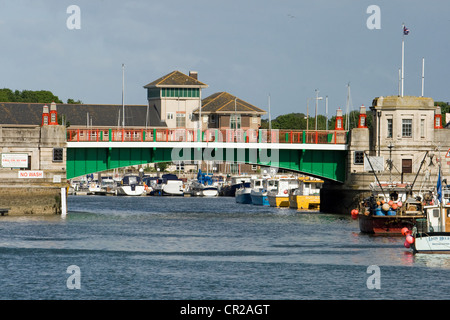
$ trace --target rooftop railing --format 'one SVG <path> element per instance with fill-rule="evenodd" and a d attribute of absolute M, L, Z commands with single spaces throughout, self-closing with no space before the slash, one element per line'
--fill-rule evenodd
<path fill-rule="evenodd" d="M 347 131 L 341 130 L 284 130 L 274 129 L 270 130 L 264 129 L 257 130 L 251 129 L 207 129 L 202 131 L 195 129 L 164 129 L 160 128 L 144 129 L 122 128 L 117 129 L 91 128 L 85 128 L 81 129 L 67 129 L 67 141 L 70 142 L 199 142 L 250 143 L 280 143 L 303 144 L 347 144 Z"/>

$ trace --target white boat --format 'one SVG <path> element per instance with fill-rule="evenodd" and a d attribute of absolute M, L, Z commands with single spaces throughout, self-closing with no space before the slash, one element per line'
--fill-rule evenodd
<path fill-rule="evenodd" d="M 299 186 L 299 181 L 297 178 L 281 177 L 278 181 L 277 189 L 274 189 L 268 192 L 268 197 L 269 203 L 271 207 L 289 207 L 289 194 L 291 189 L 297 189 Z"/>
<path fill-rule="evenodd" d="M 140 196 L 145 194 L 146 193 L 144 184 L 143 183 L 139 175 L 130 174 L 126 174 L 122 179 L 120 184 L 117 188 L 116 191 L 116 195 L 119 196 Z"/>
<path fill-rule="evenodd" d="M 89 185 L 89 194 L 98 195 L 102 195 L 113 194 L 115 191 L 115 183 L 113 179 L 105 178 L 101 179 L 101 182 L 96 181 L 92 181 Z"/>
<path fill-rule="evenodd" d="M 415 224 L 411 231 L 407 230 L 403 233 L 406 236 L 405 247 L 411 247 L 414 253 L 428 253 L 434 254 L 443 253 L 450 254 L 450 190 L 448 186 L 442 187 L 441 175 L 439 173 L 437 191 L 435 195 L 434 204 L 429 206 L 424 206 L 424 210 L 426 214 L 426 218 L 422 219 L 417 219 Z"/>
<path fill-rule="evenodd" d="M 209 197 L 214 197 L 218 196 L 218 187 L 214 185 L 205 185 L 196 180 L 192 180 L 194 181 L 191 181 L 185 193 L 190 193 L 188 194 L 192 196 Z"/>
<path fill-rule="evenodd" d="M 183 180 L 179 179 L 175 174 L 165 174 L 161 177 L 156 179 L 156 183 L 154 185 L 150 194 L 158 196 L 184 196 L 184 184 Z"/>
<path fill-rule="evenodd" d="M 262 186 L 260 187 L 258 182 L 255 181 L 254 186 L 251 191 L 250 196 L 251 194 L 252 203 L 255 205 L 260 205 L 269 206 L 268 193 L 268 192 L 272 190 L 277 189 L 278 183 L 278 179 L 274 178 L 263 178 L 262 181 Z"/>

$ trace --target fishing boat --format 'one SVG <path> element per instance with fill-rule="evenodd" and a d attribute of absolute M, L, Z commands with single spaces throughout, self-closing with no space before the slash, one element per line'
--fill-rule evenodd
<path fill-rule="evenodd" d="M 299 188 L 295 189 L 291 189 L 289 195 L 289 207 L 296 209 L 303 209 L 320 210 L 320 190 L 324 182 L 323 180 L 313 178 L 305 177 L 299 178 L 300 184 Z"/>
<path fill-rule="evenodd" d="M 143 182 L 140 176 L 139 175 L 131 174 L 126 174 L 122 179 L 119 186 L 117 187 L 116 191 L 116 195 L 119 196 L 140 196 L 145 194 L 145 187 Z"/>
<path fill-rule="evenodd" d="M 236 203 L 249 204 L 253 203 L 252 202 L 251 193 L 253 185 L 255 182 L 253 178 L 249 186 L 247 183 L 242 183 L 240 187 L 236 189 L 235 193 L 235 197 Z"/>
<path fill-rule="evenodd" d="M 425 160 L 427 152 L 422 161 L 419 169 L 413 182 L 397 182 L 391 181 L 380 182 L 370 162 L 369 157 L 366 156 L 374 174 L 376 181 L 369 184 L 370 194 L 371 195 L 361 200 L 358 208 L 351 211 L 351 215 L 353 219 L 358 219 L 360 232 L 379 235 L 402 235 L 402 228 L 409 227 L 415 224 L 418 219 L 423 219 L 426 215 L 424 210 L 424 206 L 432 204 L 432 197 L 431 192 L 427 192 L 423 193 L 413 192 L 414 184 Z"/>
<path fill-rule="evenodd" d="M 278 181 L 277 188 L 269 191 L 268 196 L 269 203 L 271 207 L 289 207 L 289 194 L 290 190 L 299 188 L 299 181 L 297 178 L 281 177 Z"/>
<path fill-rule="evenodd" d="M 250 194 L 252 203 L 255 205 L 258 205 L 269 206 L 268 193 L 268 191 L 272 190 L 277 188 L 278 182 L 278 180 L 273 178 L 264 178 L 266 179 L 262 179 L 262 185 L 260 188 L 257 182 L 254 185 L 252 189 Z"/>
<path fill-rule="evenodd" d="M 406 236 L 405 242 L 404 244 L 406 248 L 411 248 L 414 254 L 421 253 L 435 254 L 442 253 L 450 254 L 450 190 L 448 186 L 449 185 L 443 186 L 441 179 L 440 171 L 433 205 L 425 206 L 424 209 L 426 217 L 422 219 L 418 219 L 411 229 L 404 228 L 401 233 Z"/>
<path fill-rule="evenodd" d="M 360 203 L 359 209 L 352 210 L 352 217 L 359 219 L 359 227 L 361 232 L 365 233 L 378 234 L 401 235 L 401 230 L 405 227 L 414 225 L 417 219 L 422 219 L 425 217 L 424 204 L 428 204 L 430 199 L 427 193 L 423 198 L 419 195 L 413 196 L 411 189 L 411 185 L 399 183 L 385 183 L 379 184 L 371 183 L 372 194 L 370 197 L 363 199 Z"/>
<path fill-rule="evenodd" d="M 222 190 L 222 195 L 225 196 L 235 197 L 236 190 L 241 187 L 241 186 L 243 182 L 246 187 L 249 187 L 251 183 L 251 177 L 249 176 L 243 176 L 240 175 L 236 176 L 232 176 L 231 179 L 230 183 L 227 185 L 223 185 Z"/>

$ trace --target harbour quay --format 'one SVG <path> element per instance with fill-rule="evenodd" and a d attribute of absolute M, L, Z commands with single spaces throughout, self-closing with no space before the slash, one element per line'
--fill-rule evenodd
<path fill-rule="evenodd" d="M 65 154 L 66 150 L 65 127 L 60 125 L 47 125 L 43 126 L 35 125 L 0 125 L 0 149 L 1 157 L 0 180 L 0 211 L 2 215 L 36 215 L 59 214 L 63 213 L 65 196 L 67 187 Z"/>

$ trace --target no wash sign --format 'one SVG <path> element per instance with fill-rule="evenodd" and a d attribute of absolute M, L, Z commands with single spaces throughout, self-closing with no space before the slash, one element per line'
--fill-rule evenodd
<path fill-rule="evenodd" d="M 44 177 L 43 171 L 19 171 L 18 174 L 18 178 L 43 178 L 43 175 Z"/>

